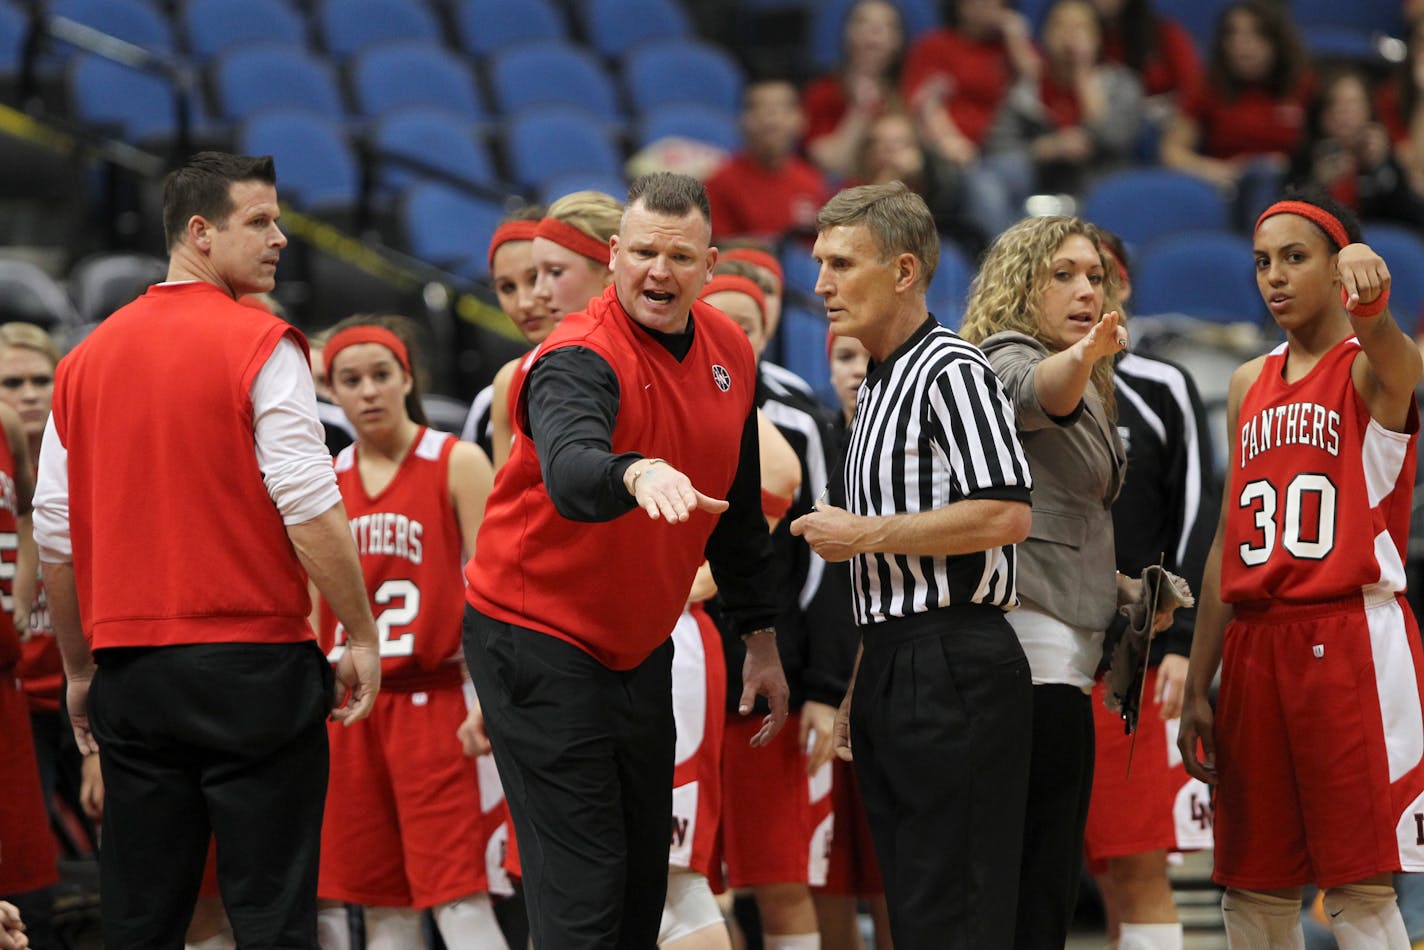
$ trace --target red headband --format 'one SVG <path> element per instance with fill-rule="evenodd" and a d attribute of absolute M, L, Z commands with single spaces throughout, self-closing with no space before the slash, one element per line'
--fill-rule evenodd
<path fill-rule="evenodd" d="M 733 292 L 742 293 L 754 299 L 758 306 L 765 322 L 766 304 L 764 290 L 753 281 L 740 275 L 728 274 L 719 274 L 710 279 L 699 294 L 699 299 L 704 300 L 711 295 L 722 292 Z"/>
<path fill-rule="evenodd" d="M 610 261 L 610 249 L 607 242 L 600 242 L 572 225 L 557 219 L 546 217 L 538 222 L 535 237 L 545 238 L 595 262 L 607 266 Z"/>
<path fill-rule="evenodd" d="M 774 274 L 779 285 L 784 285 L 784 272 L 777 258 L 769 252 L 751 247 L 738 247 L 726 251 L 721 254 L 721 260 L 728 260 L 741 261 L 769 271 Z"/>
<path fill-rule="evenodd" d="M 354 345 L 367 344 L 376 344 L 385 347 L 391 351 L 407 374 L 412 373 L 407 348 L 395 334 L 385 328 L 373 325 L 357 325 L 342 330 L 331 337 L 323 347 L 323 358 L 329 379 L 337 355 L 344 349 Z"/>
<path fill-rule="evenodd" d="M 488 260 L 491 270 L 497 250 L 505 243 L 516 241 L 532 241 L 536 234 L 538 222 L 531 220 L 516 220 L 501 224 L 497 229 L 491 239 L 488 251 Z"/>
<path fill-rule="evenodd" d="M 1342 223 L 1334 216 L 1318 206 L 1300 201 L 1287 200 L 1278 202 L 1267 208 L 1259 217 L 1255 226 L 1257 230 L 1267 218 L 1280 214 L 1293 214 L 1306 218 L 1321 228 L 1337 244 L 1337 251 L 1351 243 L 1346 230 Z"/>

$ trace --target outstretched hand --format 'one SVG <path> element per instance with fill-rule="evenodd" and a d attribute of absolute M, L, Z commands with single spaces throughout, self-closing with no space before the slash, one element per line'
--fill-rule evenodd
<path fill-rule="evenodd" d="M 1093 364 L 1105 357 L 1110 357 L 1124 350 L 1128 345 L 1128 336 L 1126 327 L 1122 324 L 1119 312 L 1115 310 L 1105 313 L 1078 344 L 1082 349 L 1082 355 L 1086 363 Z"/>
<path fill-rule="evenodd" d="M 720 514 L 728 509 L 729 503 L 725 500 L 713 498 L 697 490 L 686 475 L 661 460 L 646 460 L 634 463 L 625 479 L 632 481 L 631 491 L 638 506 L 644 510 L 650 519 L 662 519 L 673 524 L 687 521 L 695 510 L 702 510 L 712 514 Z"/>

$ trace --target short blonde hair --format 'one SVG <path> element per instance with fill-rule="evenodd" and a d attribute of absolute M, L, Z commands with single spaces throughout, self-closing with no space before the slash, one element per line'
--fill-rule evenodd
<path fill-rule="evenodd" d="M 939 261 L 939 238 L 933 217 L 923 199 L 898 180 L 884 184 L 859 186 L 842 190 L 823 206 L 816 220 L 817 230 L 823 232 L 837 226 L 864 226 L 872 233 L 881 255 L 881 262 L 885 263 L 902 253 L 911 253 L 921 263 L 920 291 L 928 290 Z"/>
<path fill-rule="evenodd" d="M 31 350 L 39 353 L 47 358 L 52 366 L 57 365 L 61 357 L 59 346 L 45 330 L 35 324 L 19 321 L 0 324 L 0 348 L 18 348 Z"/>

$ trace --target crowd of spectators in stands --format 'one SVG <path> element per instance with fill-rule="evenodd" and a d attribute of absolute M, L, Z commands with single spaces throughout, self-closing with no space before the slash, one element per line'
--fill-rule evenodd
<path fill-rule="evenodd" d="M 1316 182 L 1366 218 L 1424 225 L 1424 52 L 1424 24 L 1408 27 L 1402 63 L 1311 60 L 1287 4 L 1276 0 L 1241 0 L 1222 9 L 1209 49 L 1199 49 L 1188 30 L 1145 0 L 1055 0 L 1034 24 L 1008 0 L 946 0 L 943 25 L 909 41 L 899 8 L 889 0 L 859 0 L 845 18 L 842 59 L 834 71 L 803 84 L 799 117 L 784 109 L 777 127 L 805 129 L 798 149 L 764 147 L 768 91 L 786 86 L 759 81 L 749 84 L 743 123 L 747 147 L 712 179 L 714 193 L 739 193 L 765 216 L 794 231 L 818 170 L 828 193 L 843 184 L 903 179 L 928 200 L 942 232 L 973 253 L 1022 214 L 1030 194 L 1081 197 L 1103 174 L 1134 165 L 1162 165 L 1216 184 L 1244 221 L 1287 182 Z M 740 229 L 724 214 L 719 232 L 766 234 L 766 226 Z"/>

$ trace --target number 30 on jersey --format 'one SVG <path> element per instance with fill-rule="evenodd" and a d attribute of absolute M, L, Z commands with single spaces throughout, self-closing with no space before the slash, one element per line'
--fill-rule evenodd
<path fill-rule="evenodd" d="M 1238 546 L 1242 563 L 1252 567 L 1267 563 L 1279 542 L 1289 555 L 1300 560 L 1323 560 L 1335 545 L 1337 489 L 1325 474 L 1304 472 L 1294 476 L 1282 492 L 1268 479 L 1253 480 L 1245 485 L 1238 499 L 1239 507 L 1252 512 L 1256 536 Z"/>
<path fill-rule="evenodd" d="M 414 654 L 415 632 L 411 629 L 418 615 L 420 604 L 420 590 L 413 581 L 401 579 L 385 580 L 372 595 L 380 646 L 379 653 L 381 657 L 408 657 Z M 338 623 L 335 630 L 335 644 L 327 657 L 330 662 L 337 662 L 344 652 L 347 638 L 344 626 Z M 404 629 L 403 633 L 395 635 L 396 629 Z"/>

